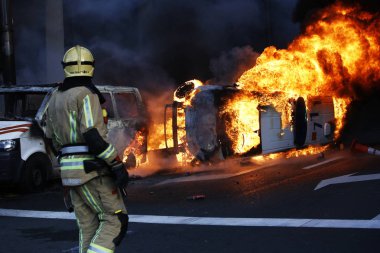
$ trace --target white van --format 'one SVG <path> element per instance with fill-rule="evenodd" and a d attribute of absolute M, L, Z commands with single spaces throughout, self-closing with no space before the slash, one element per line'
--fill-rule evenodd
<path fill-rule="evenodd" d="M 52 85 L 38 86 L 24 86 L 0 87 L 0 183 L 16 184 L 24 189 L 30 190 L 41 189 L 48 180 L 59 176 L 59 168 L 57 160 L 50 148 L 44 140 L 44 136 L 46 113 L 51 96 L 56 90 L 57 83 Z M 135 136 L 135 132 L 146 128 L 147 119 L 145 107 L 138 89 L 133 87 L 113 86 L 97 86 L 107 101 L 102 106 L 108 111 L 108 119 L 109 139 L 117 148 L 120 156 L 123 156 L 124 150 Z M 147 148 L 146 133 L 145 131 L 145 140 L 140 148 L 140 153 L 146 153 Z"/>

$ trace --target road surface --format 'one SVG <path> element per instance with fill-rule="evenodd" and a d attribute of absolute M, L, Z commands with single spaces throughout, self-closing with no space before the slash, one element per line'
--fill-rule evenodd
<path fill-rule="evenodd" d="M 323 159 L 317 155 L 297 158 L 262 161 L 247 159 L 230 161 L 217 165 L 208 166 L 198 169 L 179 169 L 175 171 L 165 170 L 132 182 L 129 187 L 129 210 L 131 222 L 128 231 L 127 238 L 115 252 L 182 252 L 266 252 L 380 252 L 380 156 L 353 155 L 346 151 L 328 151 Z M 59 184 L 53 184 L 43 193 L 20 194 L 8 189 L 2 189 L 0 196 L 0 252 L 18 253 L 29 251 L 42 253 L 59 252 L 67 252 L 78 245 L 78 232 L 73 214 L 65 212 Z"/>

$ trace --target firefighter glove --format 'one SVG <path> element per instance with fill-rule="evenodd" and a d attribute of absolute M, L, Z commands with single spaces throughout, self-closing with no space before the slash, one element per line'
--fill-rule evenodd
<path fill-rule="evenodd" d="M 111 170 L 115 178 L 116 182 L 115 182 L 117 186 L 121 188 L 125 188 L 128 184 L 129 178 L 129 174 L 127 170 L 127 168 L 122 162 L 118 161 L 111 166 Z"/>

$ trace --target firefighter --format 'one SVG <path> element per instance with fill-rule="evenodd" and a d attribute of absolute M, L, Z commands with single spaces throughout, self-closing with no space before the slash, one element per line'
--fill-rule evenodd
<path fill-rule="evenodd" d="M 128 217 L 123 194 L 128 181 L 127 167 L 118 158 L 116 149 L 107 140 L 107 129 L 103 119 L 101 103 L 105 101 L 98 89 L 93 85 L 92 80 L 94 69 L 94 58 L 89 50 L 78 45 L 69 49 L 65 54 L 62 62 L 65 78 L 63 82 L 53 94 L 49 104 L 47 114 L 46 137 L 51 139 L 53 146 L 58 150 L 62 184 L 64 188 L 69 189 L 69 193 L 79 229 L 79 252 L 84 253 L 102 252 L 109 253 L 114 252 L 115 247 L 119 244 L 127 231 Z"/>

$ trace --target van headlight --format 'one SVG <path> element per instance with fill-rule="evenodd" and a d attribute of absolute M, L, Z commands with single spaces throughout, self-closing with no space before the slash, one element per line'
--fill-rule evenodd
<path fill-rule="evenodd" d="M 0 143 L 0 150 L 5 151 L 11 151 L 15 149 L 16 147 L 16 141 L 14 140 L 1 140 Z"/>

